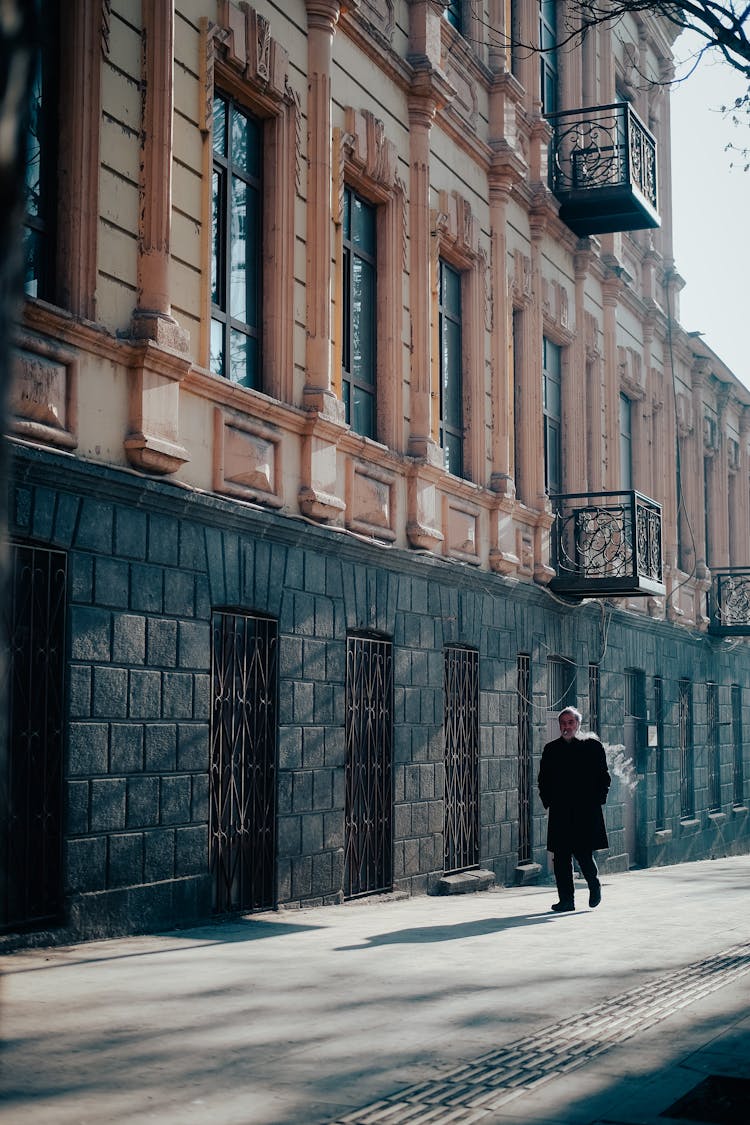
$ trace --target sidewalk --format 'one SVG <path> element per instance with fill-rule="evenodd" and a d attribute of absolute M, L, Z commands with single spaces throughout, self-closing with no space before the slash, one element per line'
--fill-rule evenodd
<path fill-rule="evenodd" d="M 338 907 L 262 915 L 170 934 L 11 953 L 0 960 L 5 1048 L 0 1090 L 0 1120 L 20 1125 L 96 1125 L 107 1122 L 212 1123 L 219 1125 L 426 1125 L 603 1123 L 665 1125 L 681 1120 L 720 1125 L 750 1122 L 750 856 L 614 875 L 604 880 L 602 906 L 590 912 L 583 887 L 575 914 L 552 915 L 553 887 L 499 889 L 469 896 L 363 901 Z M 714 1081 L 702 1108 L 681 1118 L 658 1116 L 712 1075 L 736 1080 L 721 1086 Z M 722 1098 L 734 1099 L 733 1116 L 719 1116 Z"/>

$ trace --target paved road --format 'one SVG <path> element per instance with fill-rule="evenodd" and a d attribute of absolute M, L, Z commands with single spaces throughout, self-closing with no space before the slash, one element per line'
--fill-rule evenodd
<path fill-rule="evenodd" d="M 750 1113 L 750 856 L 609 876 L 600 908 L 559 916 L 548 913 L 555 892 L 547 887 L 499 889 L 468 896 L 367 901 L 331 908 L 255 916 L 187 931 L 8 954 L 1 959 L 4 1053 L 0 1090 L 0 1119 L 19 1125 L 92 1125 L 143 1122 L 237 1125 L 563 1125 L 600 1123 L 670 1125 L 660 1114 L 708 1080 L 682 1119 L 717 1125 L 748 1125 Z"/>

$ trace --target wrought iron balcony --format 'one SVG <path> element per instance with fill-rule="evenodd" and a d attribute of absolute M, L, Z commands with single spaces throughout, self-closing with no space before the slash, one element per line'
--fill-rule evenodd
<path fill-rule="evenodd" d="M 557 574 L 550 583 L 550 590 L 580 598 L 610 596 L 644 596 L 664 594 L 662 558 L 662 518 L 659 504 L 639 493 L 631 491 L 557 495 L 550 497 L 554 515 L 552 534 L 552 564 Z"/>
<path fill-rule="evenodd" d="M 658 227 L 660 223 L 657 198 L 657 159 L 655 139 L 627 102 L 550 114 L 546 119 L 554 130 L 549 153 L 550 188 L 560 202 L 560 217 L 578 236 Z"/>
<path fill-rule="evenodd" d="M 709 628 L 712 633 L 722 635 L 750 635 L 750 568 L 742 567 L 719 570 L 712 570 L 709 597 Z"/>

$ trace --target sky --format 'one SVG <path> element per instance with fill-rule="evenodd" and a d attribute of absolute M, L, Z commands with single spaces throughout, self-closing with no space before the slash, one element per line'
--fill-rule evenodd
<path fill-rule="evenodd" d="M 730 166 L 732 160 L 741 161 L 741 156 L 724 151 L 727 142 L 750 147 L 750 126 L 735 127 L 720 113 L 720 106 L 732 102 L 748 88 L 739 73 L 727 64 L 705 56 L 694 73 L 672 88 L 672 168 L 675 265 L 686 284 L 680 296 L 680 321 L 685 330 L 701 332 L 706 343 L 746 386 L 750 387 L 750 350 L 748 343 L 750 320 L 750 173 Z M 684 34 L 674 46 L 677 58 L 688 58 L 689 45 Z"/>

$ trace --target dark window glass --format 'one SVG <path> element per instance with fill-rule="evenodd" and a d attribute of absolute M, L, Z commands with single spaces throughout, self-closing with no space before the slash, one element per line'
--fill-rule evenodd
<path fill-rule="evenodd" d="M 346 186 L 344 197 L 343 248 L 343 291 L 342 360 L 343 364 L 342 389 L 346 420 L 356 432 L 368 437 L 376 437 L 376 293 L 377 217 L 376 208 Z"/>
<path fill-rule="evenodd" d="M 562 493 L 562 451 L 561 442 L 562 408 L 561 403 L 562 349 L 544 337 L 543 342 L 543 402 L 544 424 L 545 476 L 545 487 L 549 495 Z"/>
<path fill-rule="evenodd" d="M 243 386 L 260 388 L 261 275 L 261 255 L 262 189 L 260 172 L 262 157 L 262 125 L 232 100 L 218 94 L 214 100 L 213 141 L 214 162 L 212 186 L 212 246 L 211 279 L 212 314 L 210 345 L 211 371 Z"/>
<path fill-rule="evenodd" d="M 443 450 L 445 469 L 457 476 L 463 476 L 463 391 L 462 368 L 462 309 L 461 274 L 441 259 L 439 266 L 439 326 L 440 348 L 440 443 Z"/>
<path fill-rule="evenodd" d="M 55 267 L 57 150 L 59 91 L 57 13 L 57 3 L 44 5 L 45 32 L 43 45 L 38 55 L 30 105 L 25 177 L 26 197 L 25 238 L 25 291 L 29 296 L 54 300 L 54 273 Z"/>
<path fill-rule="evenodd" d="M 540 0 L 540 93 L 542 105 L 542 111 L 546 114 L 554 113 L 559 109 L 558 86 L 557 16 L 555 0 Z"/>
<path fill-rule="evenodd" d="M 445 7 L 445 17 L 450 24 L 460 32 L 462 31 L 461 4 L 461 0 L 449 0 Z"/>
<path fill-rule="evenodd" d="M 619 395 L 620 433 L 620 484 L 622 489 L 632 489 L 632 407 L 631 400 L 623 394 Z"/>

